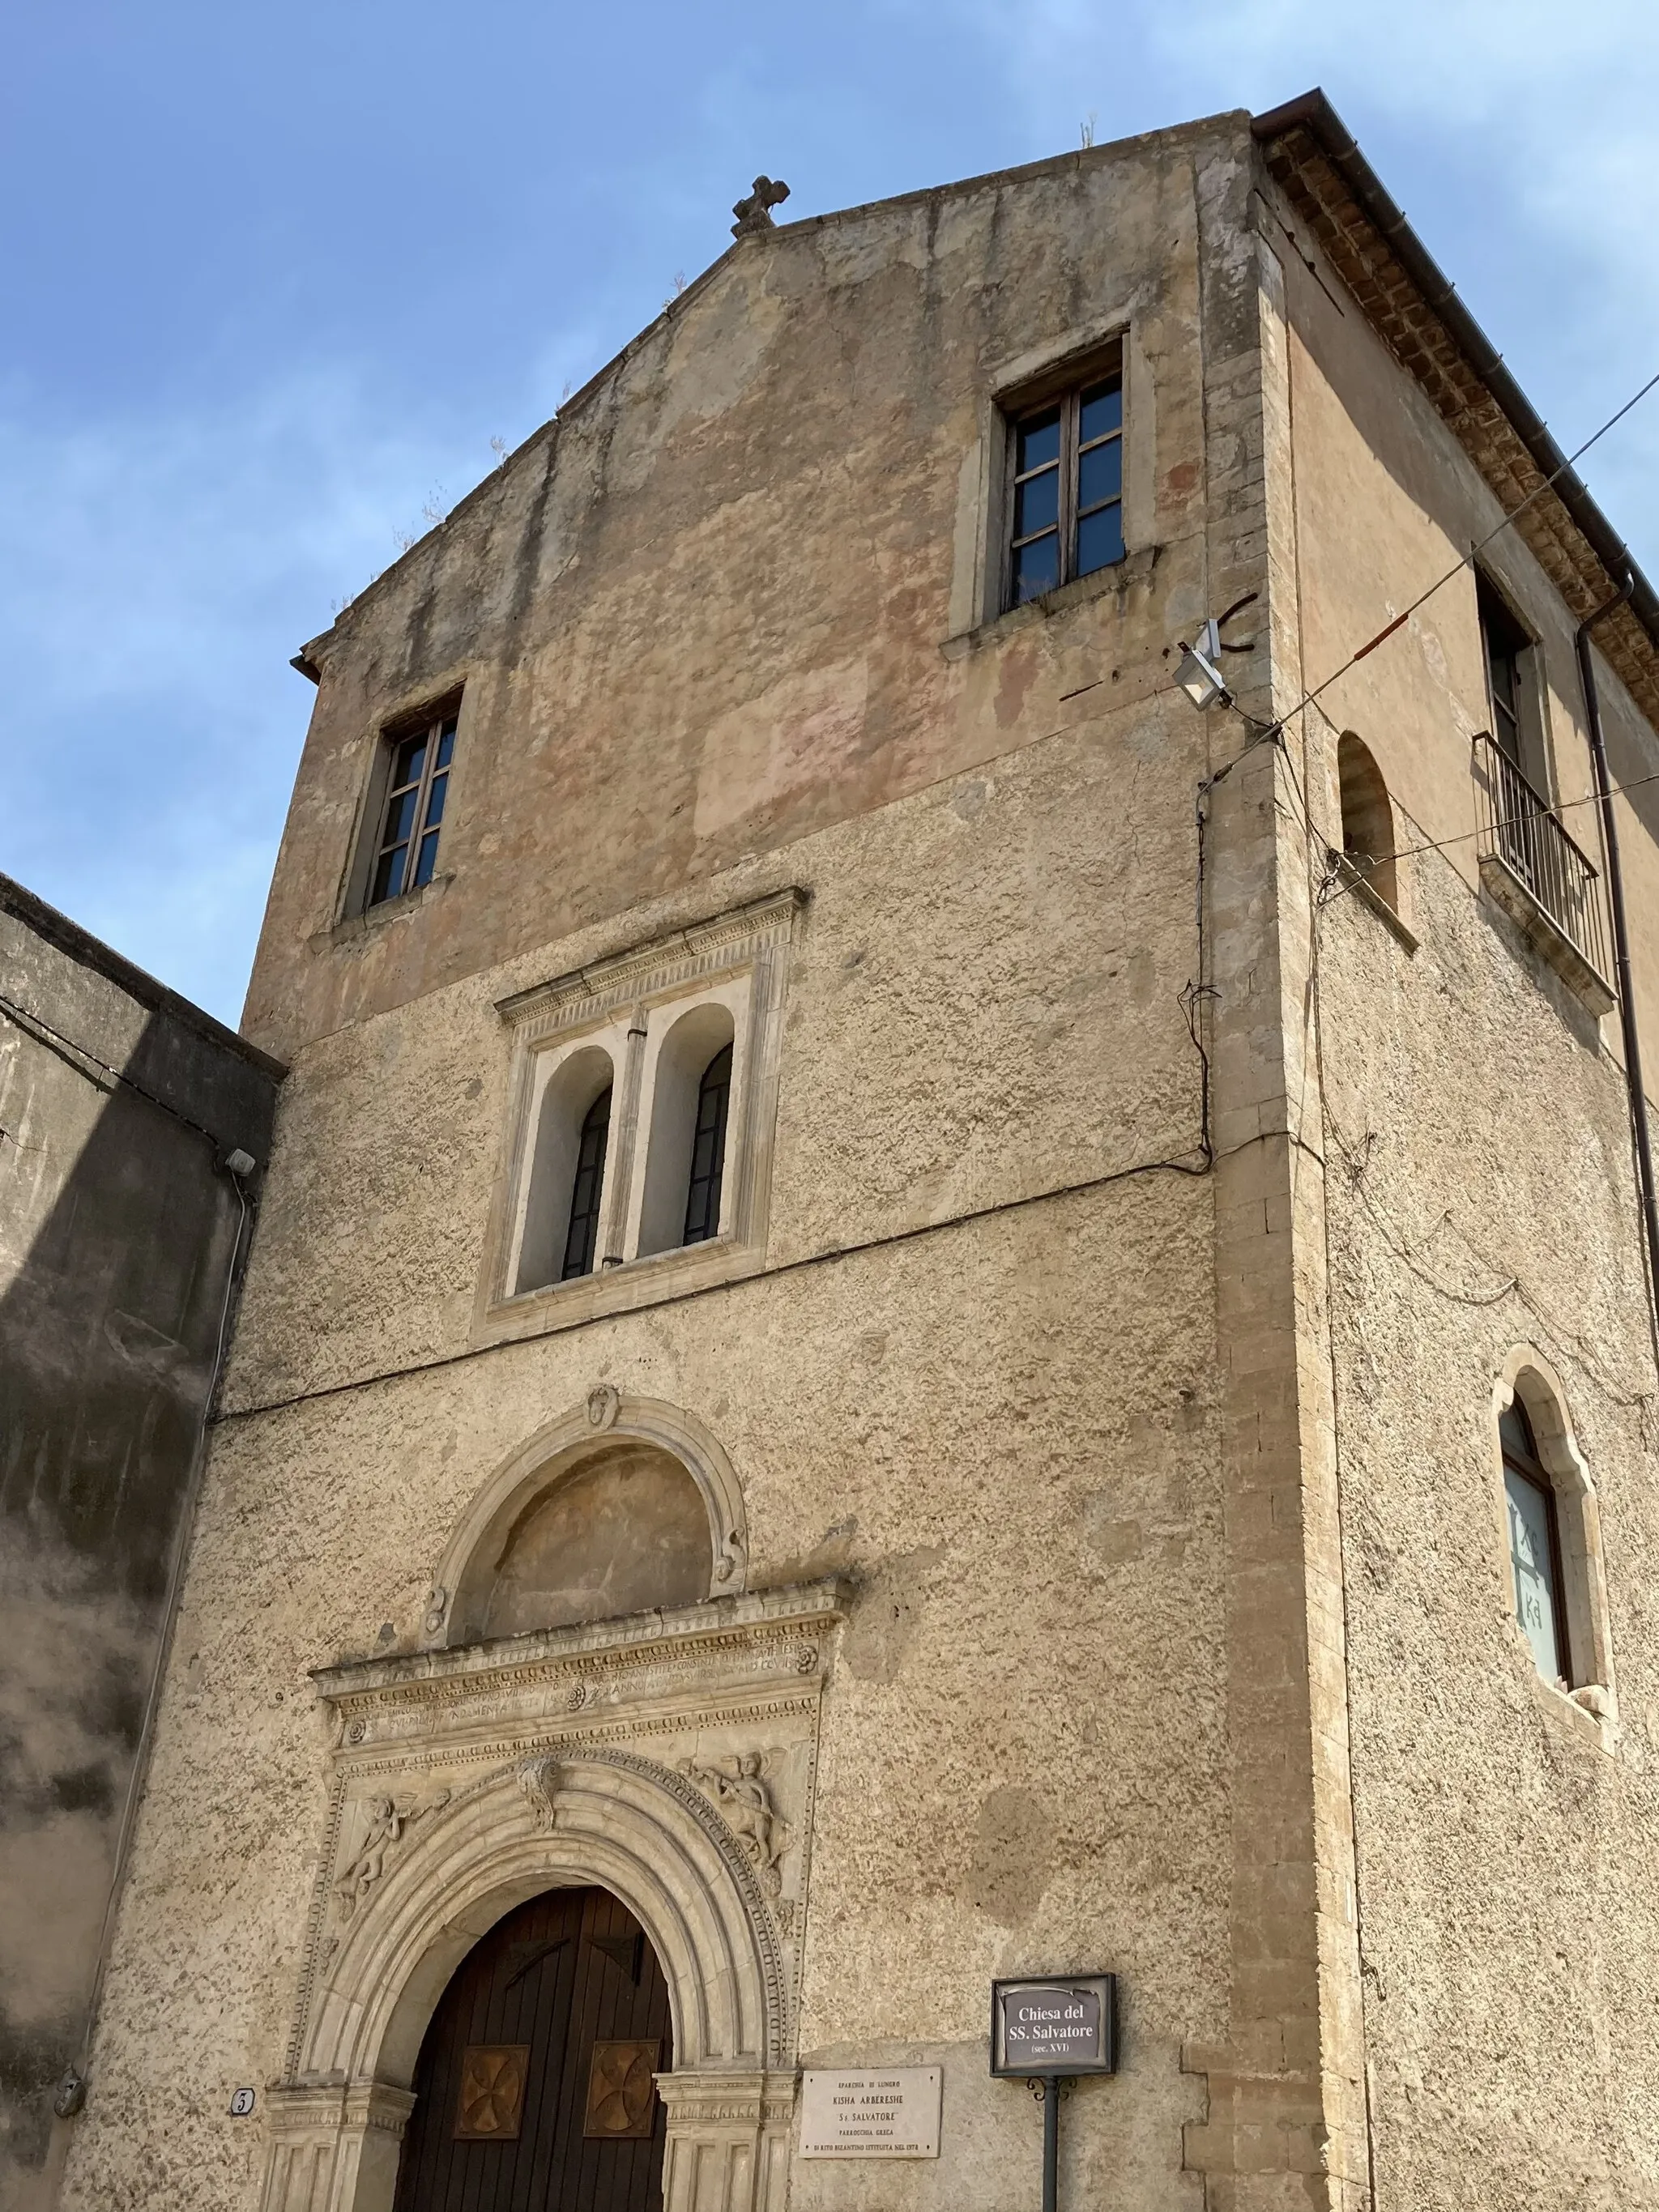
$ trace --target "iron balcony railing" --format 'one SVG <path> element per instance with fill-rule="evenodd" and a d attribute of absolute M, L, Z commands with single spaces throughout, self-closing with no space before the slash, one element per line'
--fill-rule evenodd
<path fill-rule="evenodd" d="M 1488 732 L 1480 732 L 1473 739 L 1482 860 L 1498 859 L 1526 895 L 1598 978 L 1605 981 L 1611 975 L 1604 908 L 1597 871 L 1544 799 Z"/>

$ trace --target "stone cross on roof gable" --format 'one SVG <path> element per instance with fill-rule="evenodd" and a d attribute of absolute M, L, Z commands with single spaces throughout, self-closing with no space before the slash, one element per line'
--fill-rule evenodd
<path fill-rule="evenodd" d="M 738 220 L 732 226 L 733 237 L 774 228 L 770 210 L 789 198 L 789 188 L 787 183 L 760 175 L 754 181 L 752 194 L 734 204 L 732 211 Z"/>

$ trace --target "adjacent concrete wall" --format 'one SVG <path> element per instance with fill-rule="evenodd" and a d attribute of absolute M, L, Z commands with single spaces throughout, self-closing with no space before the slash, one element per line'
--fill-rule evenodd
<path fill-rule="evenodd" d="M 53 2089 L 82 2045 L 114 1856 L 161 1635 L 163 1606 L 223 1318 L 240 1206 L 214 1153 L 240 1145 L 263 1161 L 268 1148 L 276 1073 L 268 1061 L 5 880 L 0 878 L 0 1595 L 8 1629 L 0 1658 L 0 2203 L 15 2212 L 46 2201 Z"/>

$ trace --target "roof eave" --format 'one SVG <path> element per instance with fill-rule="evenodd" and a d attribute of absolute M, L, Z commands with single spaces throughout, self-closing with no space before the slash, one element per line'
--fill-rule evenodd
<path fill-rule="evenodd" d="M 1306 132 L 1341 179 L 1348 191 L 1488 392 L 1607 572 L 1611 597 L 1631 581 L 1630 609 L 1659 652 L 1659 597 L 1486 336 L 1370 164 L 1323 91 L 1317 88 L 1252 119 L 1252 135 L 1263 146 L 1288 139 L 1297 129 Z"/>

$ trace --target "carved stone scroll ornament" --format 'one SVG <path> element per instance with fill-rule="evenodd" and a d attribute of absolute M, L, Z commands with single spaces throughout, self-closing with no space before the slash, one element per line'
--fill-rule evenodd
<path fill-rule="evenodd" d="M 616 1386 L 607 1383 L 597 1386 L 589 1392 L 586 1401 L 587 1417 L 592 1426 L 599 1430 L 608 1430 L 615 1425 L 620 1410 L 620 1396 Z"/>
<path fill-rule="evenodd" d="M 777 1863 L 788 1841 L 789 1827 L 777 1811 L 764 1772 L 763 1754 L 747 1752 L 712 1763 L 681 1760 L 678 1769 L 713 1798 L 755 1868 L 769 1895 L 775 1899 L 781 1887 Z"/>
<path fill-rule="evenodd" d="M 547 1833 L 553 1832 L 556 1820 L 556 1795 L 561 1781 L 560 1760 L 552 1753 L 540 1753 L 525 1759 L 517 1769 L 518 1784 L 534 1816 L 538 1828 Z"/>
<path fill-rule="evenodd" d="M 366 1806 L 369 1822 L 358 1851 L 335 1881 L 334 1890 L 338 1916 L 342 1921 L 350 1919 L 357 1907 L 384 1876 L 387 1855 L 404 1841 L 410 1827 L 450 1802 L 450 1790 L 443 1790 L 424 1798 L 382 1795 L 370 1798 Z"/>

